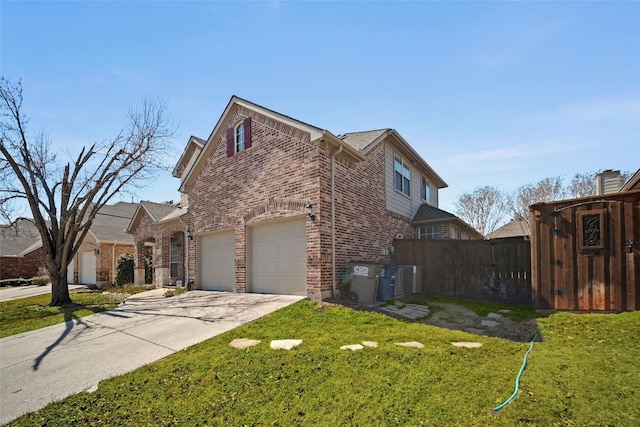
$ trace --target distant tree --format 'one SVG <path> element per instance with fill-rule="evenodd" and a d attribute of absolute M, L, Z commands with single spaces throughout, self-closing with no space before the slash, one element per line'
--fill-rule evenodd
<path fill-rule="evenodd" d="M 83 147 L 75 158 L 60 159 L 47 136 L 42 132 L 31 135 L 28 131 L 28 118 L 23 115 L 22 106 L 23 98 L 22 85 L 1 77 L 0 85 L 0 205 L 21 199 L 27 202 L 42 241 L 44 262 L 52 282 L 51 306 L 58 306 L 70 303 L 67 279 L 67 266 L 75 255 L 88 232 L 98 211 L 120 192 L 132 190 L 143 182 L 152 178 L 161 170 L 168 169 L 165 161 L 170 142 L 175 132 L 168 118 L 165 105 L 158 101 L 143 100 L 139 110 L 129 110 L 127 126 L 113 139 Z"/>
<path fill-rule="evenodd" d="M 455 203 L 455 209 L 458 216 L 482 234 L 486 235 L 494 231 L 507 212 L 507 202 L 505 194 L 494 187 L 489 186 L 475 188 L 471 193 L 463 193 Z"/>
<path fill-rule="evenodd" d="M 570 197 L 577 198 L 591 196 L 596 194 L 596 176 L 598 172 L 588 172 L 586 173 L 576 173 L 572 179 L 566 190 L 568 196 Z"/>
<path fill-rule="evenodd" d="M 562 179 L 559 177 L 549 177 L 542 180 L 537 183 L 520 186 L 512 193 L 508 199 L 508 209 L 515 219 L 519 219 L 525 221 L 530 227 L 528 206 L 536 203 L 563 199 L 566 195 L 566 191 L 562 184 Z"/>

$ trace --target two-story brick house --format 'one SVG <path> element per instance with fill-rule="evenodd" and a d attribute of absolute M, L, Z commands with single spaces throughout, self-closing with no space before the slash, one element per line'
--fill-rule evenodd
<path fill-rule="evenodd" d="M 401 236 L 418 237 L 420 223 L 411 223 L 423 204 L 438 208 L 438 189 L 446 187 L 446 183 L 394 129 L 386 129 L 337 135 L 234 96 L 230 101 L 207 140 L 192 137 L 173 174 L 180 179 L 181 206 L 187 213 L 182 217 L 186 224 L 184 247 L 186 278 L 193 288 L 228 291 L 295 294 L 318 298 L 330 297 L 339 286 L 347 262 L 354 260 L 390 263 L 393 240 Z M 442 218 L 441 223 L 446 226 L 458 218 Z M 129 230 L 136 234 L 136 226 Z"/>

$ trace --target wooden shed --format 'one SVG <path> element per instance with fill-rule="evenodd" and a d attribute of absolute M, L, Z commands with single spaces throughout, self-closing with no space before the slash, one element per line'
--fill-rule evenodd
<path fill-rule="evenodd" d="M 584 198 L 533 204 L 530 208 L 532 243 L 532 287 L 534 308 L 543 309 L 598 311 L 627 311 L 640 310 L 640 190 L 634 190 Z"/>

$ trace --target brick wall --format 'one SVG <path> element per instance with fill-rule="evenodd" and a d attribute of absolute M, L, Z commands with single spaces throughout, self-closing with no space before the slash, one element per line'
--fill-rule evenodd
<path fill-rule="evenodd" d="M 18 278 L 30 278 L 38 275 L 40 268 L 44 268 L 43 253 L 41 248 L 29 253 L 22 257 L 0 257 L 0 280 Z"/>
<path fill-rule="evenodd" d="M 391 262 L 390 251 L 393 245 L 393 240 L 397 234 L 411 235 L 412 231 L 410 219 L 386 209 L 385 184 L 385 142 L 382 142 L 366 154 L 366 161 L 351 166 L 340 161 L 336 167 L 336 231 L 337 235 L 336 256 L 338 279 L 345 273 L 345 263 L 351 261 Z M 383 250 L 389 250 L 389 255 L 383 255 Z"/>
<path fill-rule="evenodd" d="M 304 208 L 307 203 L 312 203 L 316 212 L 322 216 L 319 198 L 318 149 L 311 141 L 308 134 L 251 110 L 236 106 L 221 125 L 222 132 L 214 143 L 218 144 L 188 189 L 189 197 L 189 227 L 197 233 L 233 227 L 235 231 L 235 257 L 236 291 L 245 292 L 247 287 L 247 272 L 246 253 L 247 227 L 269 219 L 299 216 L 304 214 Z M 307 221 L 307 253 L 312 259 L 308 266 L 307 285 L 310 292 L 320 291 L 321 283 L 316 257 L 319 253 L 321 221 Z M 226 153 L 226 128 L 234 126 L 250 115 L 252 119 L 252 147 L 228 157 Z M 189 242 L 189 280 L 194 281 L 196 288 L 201 286 L 196 282 L 196 240 Z"/>

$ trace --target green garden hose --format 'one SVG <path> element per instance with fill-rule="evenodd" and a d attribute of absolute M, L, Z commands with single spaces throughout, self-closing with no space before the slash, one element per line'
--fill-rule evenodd
<path fill-rule="evenodd" d="M 537 332 L 531 340 L 529 348 L 525 354 L 523 362 L 521 367 L 516 377 L 515 386 L 514 391 L 510 397 L 501 404 L 497 406 L 493 409 L 493 413 L 496 413 L 502 409 L 507 405 L 517 396 L 519 389 L 520 379 L 525 369 L 527 362 L 528 357 L 533 348 L 536 339 L 539 334 L 548 329 L 556 322 L 554 321 L 547 326 L 541 331 Z"/>

